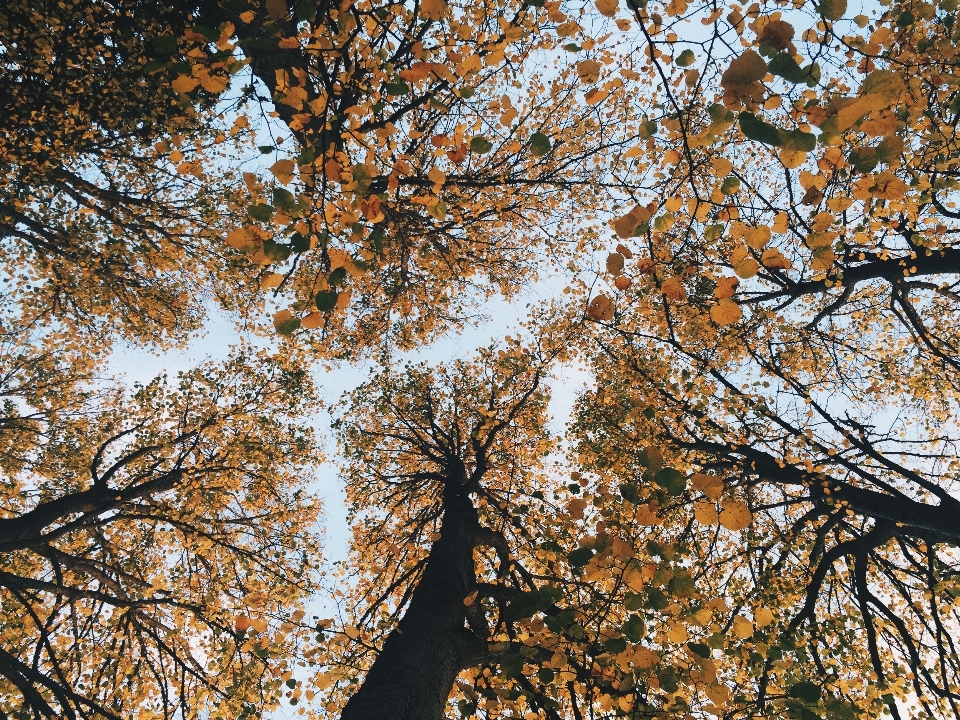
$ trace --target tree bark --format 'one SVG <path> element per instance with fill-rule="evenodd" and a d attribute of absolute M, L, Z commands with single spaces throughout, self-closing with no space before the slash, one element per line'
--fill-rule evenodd
<path fill-rule="evenodd" d="M 468 495 L 448 493 L 444 500 L 444 514 L 440 536 L 431 549 L 426 568 L 411 598 L 410 604 L 397 626 L 390 634 L 359 690 L 345 706 L 340 720 L 442 720 L 449 693 L 459 672 L 486 655 L 486 642 L 465 627 L 467 608 L 462 601 L 477 588 L 473 552 L 479 529 L 477 514 Z"/>

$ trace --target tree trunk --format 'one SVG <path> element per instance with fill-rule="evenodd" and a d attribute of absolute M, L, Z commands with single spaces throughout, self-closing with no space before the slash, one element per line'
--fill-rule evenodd
<path fill-rule="evenodd" d="M 476 581 L 473 552 L 479 527 L 476 511 L 468 496 L 451 494 L 444 498 L 444 513 L 440 537 L 432 547 L 426 568 L 411 598 L 410 604 L 397 626 L 390 634 L 359 690 L 346 705 L 340 720 L 442 720 L 447 699 L 459 672 L 472 664 L 486 653 L 486 642 L 465 627 L 466 607 L 462 600 L 476 589 Z"/>

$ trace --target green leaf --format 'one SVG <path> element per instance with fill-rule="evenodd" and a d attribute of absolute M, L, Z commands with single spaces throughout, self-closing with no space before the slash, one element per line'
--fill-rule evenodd
<path fill-rule="evenodd" d="M 725 178 L 722 183 L 720 189 L 722 194 L 726 196 L 732 195 L 739 190 L 741 183 L 740 179 L 732 175 Z"/>
<path fill-rule="evenodd" d="M 315 153 L 312 147 L 305 147 L 297 157 L 296 162 L 298 166 L 310 165 L 315 159 Z"/>
<path fill-rule="evenodd" d="M 159 36 L 152 39 L 152 45 L 155 51 L 159 54 L 168 55 L 172 55 L 178 53 L 178 44 L 176 36 L 170 35 L 166 35 L 162 36 Z"/>
<path fill-rule="evenodd" d="M 602 644 L 606 651 L 615 655 L 625 651 L 628 643 L 622 638 L 612 638 L 603 642 Z"/>
<path fill-rule="evenodd" d="M 336 306 L 339 294 L 337 291 L 333 290 L 319 291 L 316 296 L 315 302 L 317 309 L 323 312 L 328 312 L 333 310 Z"/>
<path fill-rule="evenodd" d="M 728 109 L 720 103 L 715 103 L 708 108 L 708 114 L 713 124 L 731 123 L 734 119 L 733 112 Z"/>
<path fill-rule="evenodd" d="M 274 207 L 267 204 L 259 203 L 261 204 L 250 205 L 248 208 L 248 212 L 253 219 L 263 222 L 269 221 L 274 212 Z"/>
<path fill-rule="evenodd" d="M 678 496 L 683 493 L 686 488 L 686 476 L 682 473 L 673 468 L 664 468 L 655 474 L 655 480 L 657 484 L 671 495 Z"/>
<path fill-rule="evenodd" d="M 794 151 L 811 152 L 816 146 L 817 139 L 815 135 L 797 129 L 790 131 L 780 131 L 780 135 L 783 142 L 784 149 Z"/>
<path fill-rule="evenodd" d="M 274 152 L 276 148 L 270 145 L 264 145 L 258 146 L 258 150 L 259 150 L 261 154 L 268 154 Z"/>
<path fill-rule="evenodd" d="M 636 614 L 631 614 L 624 623 L 621 630 L 623 635 L 633 642 L 639 642 L 645 635 L 645 625 L 641 616 Z"/>
<path fill-rule="evenodd" d="M 688 67 L 695 61 L 695 55 L 691 49 L 684 49 L 674 62 L 678 67 Z"/>
<path fill-rule="evenodd" d="M 272 192 L 273 198 L 273 205 L 278 208 L 288 213 L 297 210 L 297 205 L 295 196 L 289 191 L 281 187 L 274 187 Z"/>
<path fill-rule="evenodd" d="M 293 252 L 300 253 L 307 251 L 309 248 L 310 241 L 308 237 L 296 231 L 291 237 L 291 242 L 290 244 Z"/>
<path fill-rule="evenodd" d="M 381 229 L 377 228 L 370 233 L 369 239 L 378 253 L 382 253 L 384 246 L 385 235 Z"/>
<path fill-rule="evenodd" d="M 293 314 L 291 317 L 284 319 L 275 319 L 274 325 L 277 332 L 282 335 L 290 335 L 300 327 L 301 321 L 299 317 Z"/>
<path fill-rule="evenodd" d="M 306 21 L 311 21 L 316 16 L 317 10 L 317 6 L 314 0 L 301 0 L 296 4 L 295 9 L 296 13 L 299 19 Z"/>
<path fill-rule="evenodd" d="M 794 84 L 807 83 L 807 74 L 794 59 L 792 55 L 782 51 L 773 57 L 768 66 L 768 71 Z"/>
<path fill-rule="evenodd" d="M 514 678 L 522 675 L 523 657 L 519 655 L 512 654 L 503 656 L 500 660 L 500 669 L 502 674 L 509 678 Z"/>
<path fill-rule="evenodd" d="M 328 282 L 331 287 L 336 287 L 344 283 L 348 274 L 344 267 L 338 267 L 332 271 L 328 277 Z"/>
<path fill-rule="evenodd" d="M 568 553 L 568 561 L 571 566 L 585 566 L 593 556 L 594 552 L 591 548 L 579 548 Z"/>
<path fill-rule="evenodd" d="M 741 130 L 747 138 L 769 145 L 777 147 L 781 147 L 784 143 L 781 130 L 756 117 L 753 113 L 741 112 L 739 116 L 739 122 Z"/>
<path fill-rule="evenodd" d="M 285 683 L 285 684 L 288 688 L 292 689 L 296 688 L 297 684 L 297 680 L 293 678 L 289 678 Z"/>
<path fill-rule="evenodd" d="M 474 136 L 469 143 L 470 150 L 475 153 L 482 154 L 488 153 L 492 150 L 493 146 L 491 142 L 482 136 Z"/>
<path fill-rule="evenodd" d="M 541 683 L 545 684 L 549 684 L 553 682 L 555 675 L 554 671 L 550 668 L 544 668 L 539 669 L 537 676 Z"/>
<path fill-rule="evenodd" d="M 656 588 L 649 588 L 646 594 L 646 607 L 656 610 L 661 610 L 667 607 L 671 603 L 667 597 L 663 592 Z"/>
<path fill-rule="evenodd" d="M 385 84 L 386 93 L 390 96 L 400 96 L 408 94 L 410 92 L 410 88 L 408 84 L 402 81 L 400 82 L 389 82 Z"/>
<path fill-rule="evenodd" d="M 463 99 L 468 99 L 472 98 L 475 94 L 474 88 L 467 86 L 459 88 L 459 96 Z"/>
<path fill-rule="evenodd" d="M 705 644 L 693 642 L 688 642 L 687 646 L 692 652 L 702 658 L 707 659 L 711 657 L 711 648 Z"/>
<path fill-rule="evenodd" d="M 552 148 L 552 145 L 549 137 L 543 133 L 537 132 L 532 135 L 530 141 L 531 154 L 536 157 L 541 157 L 549 153 Z"/>
<path fill-rule="evenodd" d="M 624 598 L 624 608 L 630 611 L 637 611 L 646 607 L 646 601 L 645 596 L 637 593 L 627 592 Z"/>
<path fill-rule="evenodd" d="M 272 262 L 283 262 L 287 260 L 291 253 L 291 247 L 287 245 L 278 243 L 272 240 L 266 240 L 263 244 L 262 250 L 265 256 Z"/>
<path fill-rule="evenodd" d="M 847 8 L 847 0 L 819 0 L 819 11 L 824 18 L 835 21 L 841 19 Z"/>
<path fill-rule="evenodd" d="M 801 681 L 791 686 L 789 690 L 789 696 L 797 698 L 806 703 L 813 704 L 819 701 L 821 694 L 821 688 L 817 685 L 809 681 Z"/>

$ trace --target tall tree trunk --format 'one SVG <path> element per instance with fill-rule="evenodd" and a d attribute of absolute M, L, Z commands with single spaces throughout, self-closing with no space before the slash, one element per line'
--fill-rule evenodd
<path fill-rule="evenodd" d="M 466 607 L 462 600 L 477 588 L 473 554 L 479 529 L 477 514 L 468 495 L 448 493 L 444 500 L 444 513 L 440 537 L 432 547 L 426 568 L 411 598 L 410 604 L 397 626 L 390 634 L 361 687 L 345 706 L 340 720 L 441 720 L 450 691 L 458 674 L 486 653 L 486 642 L 465 627 Z"/>

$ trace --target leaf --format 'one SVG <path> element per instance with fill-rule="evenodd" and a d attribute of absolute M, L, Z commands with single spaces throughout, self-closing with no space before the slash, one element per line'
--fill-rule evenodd
<path fill-rule="evenodd" d="M 170 35 L 164 35 L 153 38 L 151 42 L 154 49 L 158 54 L 168 55 L 172 55 L 178 52 L 178 41 L 176 36 Z"/>
<path fill-rule="evenodd" d="M 625 260 L 624 256 L 619 253 L 608 253 L 605 263 L 606 271 L 614 276 L 618 276 L 622 274 L 624 267 Z"/>
<path fill-rule="evenodd" d="M 612 301 L 606 295 L 600 294 L 593 298 L 587 308 L 586 313 L 589 318 L 596 321 L 606 322 L 614 318 L 614 309 Z"/>
<path fill-rule="evenodd" d="M 598 11 L 602 15 L 609 18 L 615 17 L 619 8 L 618 0 L 594 0 Z"/>
<path fill-rule="evenodd" d="M 736 636 L 741 639 L 747 639 L 753 636 L 754 630 L 753 624 L 747 618 L 740 616 L 735 616 L 732 626 Z"/>
<path fill-rule="evenodd" d="M 810 681 L 802 681 L 792 685 L 788 691 L 789 696 L 799 699 L 805 703 L 814 704 L 820 700 L 822 694 L 821 687 Z"/>
<path fill-rule="evenodd" d="M 288 184 L 294 180 L 294 170 L 296 166 L 294 161 L 289 159 L 283 159 L 275 162 L 268 170 L 283 184 Z"/>
<path fill-rule="evenodd" d="M 663 469 L 656 473 L 655 480 L 660 487 L 667 491 L 670 495 L 677 496 L 682 494 L 686 488 L 687 479 L 685 475 L 673 468 L 667 468 Z"/>
<path fill-rule="evenodd" d="M 634 236 L 638 228 L 644 223 L 648 222 L 652 216 L 652 211 L 647 207 L 637 205 L 625 215 L 611 222 L 611 226 L 619 237 L 625 239 Z"/>
<path fill-rule="evenodd" d="M 758 608 L 754 613 L 754 620 L 757 626 L 761 628 L 765 627 L 773 622 L 774 616 L 771 610 L 767 608 Z"/>
<path fill-rule="evenodd" d="M 581 567 L 586 565 L 593 556 L 594 552 L 591 548 L 579 548 L 570 552 L 567 557 L 568 563 L 572 566 Z"/>
<path fill-rule="evenodd" d="M 550 138 L 546 135 L 540 132 L 536 132 L 531 136 L 530 141 L 531 154 L 535 157 L 541 157 L 549 153 L 552 148 Z"/>
<path fill-rule="evenodd" d="M 273 316 L 273 323 L 277 332 L 282 335 L 290 335 L 300 327 L 301 322 L 299 317 L 294 315 L 288 310 L 281 310 Z"/>
<path fill-rule="evenodd" d="M 719 499 L 723 492 L 723 483 L 722 479 L 716 476 L 703 473 L 695 473 L 690 477 L 690 481 L 694 488 L 700 491 L 711 500 L 715 501 Z"/>
<path fill-rule="evenodd" d="M 692 50 L 688 48 L 682 51 L 674 61 L 677 66 L 682 67 L 687 67 L 693 64 L 695 56 Z"/>
<path fill-rule="evenodd" d="M 593 60 L 584 60 L 576 63 L 576 69 L 578 77 L 583 84 L 593 84 L 597 82 L 603 66 L 601 62 Z"/>
<path fill-rule="evenodd" d="M 725 298 L 718 300 L 715 304 L 711 306 L 710 313 L 711 319 L 718 325 L 723 326 L 735 323 L 741 319 L 742 313 L 740 306 L 735 301 Z"/>
<path fill-rule="evenodd" d="M 768 45 L 779 51 L 784 49 L 790 43 L 794 36 L 795 32 L 793 27 L 790 23 L 783 20 L 772 20 L 766 24 L 760 34 L 758 39 L 760 43 Z M 774 72 L 771 62 L 771 72 Z"/>
<path fill-rule="evenodd" d="M 720 520 L 720 524 L 728 530 L 736 532 L 746 528 L 752 523 L 752 516 L 747 505 L 739 501 L 733 500 L 728 500 L 721 505 Z"/>
<path fill-rule="evenodd" d="M 289 13 L 285 0 L 265 0 L 266 9 L 271 18 L 275 20 L 279 20 L 285 18 Z"/>
<path fill-rule="evenodd" d="M 419 7 L 421 17 L 427 20 L 437 20 L 441 19 L 449 14 L 449 8 L 445 0 L 421 0 Z"/>
<path fill-rule="evenodd" d="M 481 136 L 475 136 L 470 141 L 469 146 L 471 151 L 478 154 L 485 154 L 490 152 L 493 148 L 492 142 Z"/>
<path fill-rule="evenodd" d="M 330 312 L 336 308 L 339 294 L 336 290 L 325 290 L 317 293 L 315 300 L 315 304 L 318 310 L 322 312 Z"/>
<path fill-rule="evenodd" d="M 769 72 L 795 84 L 806 83 L 809 78 L 808 73 L 803 69 L 800 66 L 789 53 L 779 53 L 772 58 L 769 64 Z"/>
<path fill-rule="evenodd" d="M 826 19 L 836 21 L 841 19 L 846 11 L 847 7 L 847 0 L 819 0 L 818 9 L 822 16 Z"/>
<path fill-rule="evenodd" d="M 246 228 L 239 228 L 233 230 L 227 234 L 225 240 L 227 244 L 235 248 L 244 252 L 253 252 L 259 248 L 259 244 L 254 237 L 251 231 Z"/>
<path fill-rule="evenodd" d="M 733 60 L 728 68 L 721 77 L 721 84 L 724 88 L 748 85 L 761 80 L 767 72 L 767 64 L 754 50 L 747 50 Z"/>
<path fill-rule="evenodd" d="M 248 206 L 248 213 L 252 218 L 261 222 L 268 222 L 271 218 L 275 210 L 273 206 L 267 204 L 259 203 L 259 204 Z"/>
<path fill-rule="evenodd" d="M 753 113 L 745 112 L 741 112 L 739 116 L 740 129 L 747 138 L 769 145 L 779 147 L 783 145 L 785 141 L 781 130 L 756 117 Z"/>

